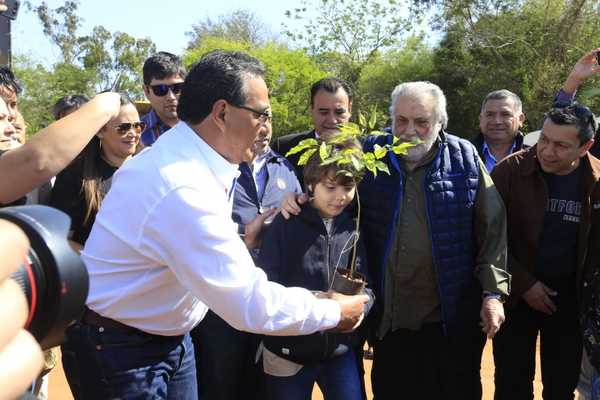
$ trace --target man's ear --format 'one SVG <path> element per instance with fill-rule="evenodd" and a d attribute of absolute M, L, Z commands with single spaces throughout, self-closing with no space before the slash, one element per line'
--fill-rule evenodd
<path fill-rule="evenodd" d="M 145 96 L 148 100 L 150 99 L 149 86 L 149 85 L 144 84 L 143 87 L 143 89 Z"/>
<path fill-rule="evenodd" d="M 518 119 L 519 123 L 519 128 L 522 128 L 526 118 L 525 114 L 522 111 L 519 115 Z"/>
<path fill-rule="evenodd" d="M 583 144 L 580 148 L 580 157 L 582 157 L 588 152 L 595 142 L 594 139 L 590 139 L 587 143 Z"/>
<path fill-rule="evenodd" d="M 219 100 L 214 103 L 212 107 L 210 116 L 216 125 L 223 131 L 225 130 L 225 126 L 227 119 L 228 109 L 226 100 Z"/>
<path fill-rule="evenodd" d="M 348 112 L 351 116 L 352 112 L 352 101 L 350 101 L 348 105 Z"/>

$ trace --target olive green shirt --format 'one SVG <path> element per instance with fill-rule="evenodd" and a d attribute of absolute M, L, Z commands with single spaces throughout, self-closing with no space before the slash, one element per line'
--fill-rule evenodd
<path fill-rule="evenodd" d="M 418 330 L 425 323 L 441 321 L 441 311 L 437 287 L 429 228 L 426 212 L 424 188 L 423 183 L 429 166 L 434 159 L 439 147 L 439 140 L 416 166 L 411 170 L 401 158 L 400 164 L 404 174 L 404 189 L 391 250 L 386 264 L 384 312 L 379 331 L 379 337 L 383 337 L 386 333 L 400 328 Z M 476 196 L 474 208 L 474 234 L 476 249 L 476 259 L 474 267 L 474 273 L 484 290 L 505 295 L 509 292 L 510 277 L 506 270 L 506 218 L 504 204 L 481 160 L 479 164 L 480 182 Z"/>

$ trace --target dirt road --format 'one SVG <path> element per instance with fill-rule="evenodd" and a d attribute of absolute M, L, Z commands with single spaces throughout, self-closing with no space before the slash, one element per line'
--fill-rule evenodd
<path fill-rule="evenodd" d="M 483 400 L 493 400 L 493 390 L 494 392 L 493 380 L 494 368 L 490 342 L 488 342 L 484 351 L 484 355 L 482 359 L 482 367 L 481 374 L 483 385 Z M 60 365 L 51 372 L 50 379 L 49 400 L 71 400 L 73 399 L 63 373 Z M 538 362 L 538 372 L 534 383 L 535 393 L 535 399 L 541 399 L 541 385 L 539 371 L 539 359 Z M 367 370 L 367 388 L 370 388 L 370 377 L 371 361 L 365 361 L 365 366 Z M 321 394 L 317 387 L 313 393 L 313 400 L 322 400 Z M 372 399 L 372 394 L 368 392 L 369 399 Z"/>

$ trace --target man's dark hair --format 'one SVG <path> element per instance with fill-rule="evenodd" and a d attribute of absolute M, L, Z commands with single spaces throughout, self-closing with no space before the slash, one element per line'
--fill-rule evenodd
<path fill-rule="evenodd" d="M 12 71 L 8 66 L 4 65 L 0 65 L 0 86 L 8 86 L 17 96 L 22 92 L 22 88 L 19 82 Z"/>
<path fill-rule="evenodd" d="M 180 120 L 193 124 L 200 123 L 209 115 L 214 104 L 219 100 L 224 100 L 235 106 L 242 106 L 247 101 L 245 83 L 246 78 L 264 77 L 265 69 L 261 62 L 245 53 L 219 50 L 215 50 L 204 55 L 192 68 L 184 82 L 177 109 L 177 113 Z"/>
<path fill-rule="evenodd" d="M 65 116 L 66 112 L 73 109 L 77 109 L 90 100 L 87 96 L 79 94 L 73 95 L 68 95 L 61 98 L 54 104 L 52 111 L 55 121 Z"/>
<path fill-rule="evenodd" d="M 581 146 L 586 143 L 596 135 L 597 125 L 594 115 L 588 107 L 577 103 L 564 106 L 555 106 L 545 114 L 544 120 L 549 119 L 555 124 L 560 125 L 569 125 L 577 127 L 578 138 Z"/>
<path fill-rule="evenodd" d="M 323 90 L 330 93 L 335 94 L 340 88 L 344 90 L 348 97 L 350 104 L 353 99 L 353 95 L 352 90 L 349 84 L 345 81 L 341 79 L 333 77 L 328 77 L 320 80 L 314 83 L 311 87 L 310 94 L 311 92 L 311 98 L 310 102 L 311 108 L 314 103 L 314 99 L 319 90 Z"/>
<path fill-rule="evenodd" d="M 149 85 L 153 79 L 160 80 L 179 75 L 184 80 L 186 76 L 186 70 L 178 56 L 167 52 L 159 52 L 145 60 L 143 67 L 143 80 L 145 85 Z"/>

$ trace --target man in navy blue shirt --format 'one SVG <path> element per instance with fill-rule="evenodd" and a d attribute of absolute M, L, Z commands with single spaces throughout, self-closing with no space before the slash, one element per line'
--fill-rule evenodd
<path fill-rule="evenodd" d="M 181 62 L 181 59 L 175 55 L 167 52 L 159 52 L 146 60 L 143 67 L 144 92 L 152 107 L 149 113 L 142 117 L 141 120 L 146 123 L 146 128 L 141 135 L 141 140 L 144 146 L 151 146 L 159 136 L 178 122 L 177 107 L 180 92 L 186 75 L 186 71 Z"/>

